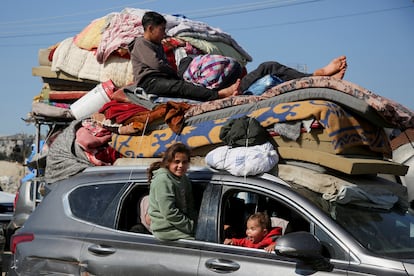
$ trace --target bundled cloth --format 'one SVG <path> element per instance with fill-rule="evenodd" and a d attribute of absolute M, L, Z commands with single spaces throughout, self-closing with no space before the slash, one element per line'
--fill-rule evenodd
<path fill-rule="evenodd" d="M 247 146 L 251 146 L 260 145 L 268 141 L 269 141 L 269 135 L 267 131 L 262 127 L 259 121 L 254 118 L 247 116 L 243 116 L 241 117 L 232 119 L 223 126 L 220 131 L 220 139 L 226 144 L 231 147 Z"/>
<path fill-rule="evenodd" d="M 236 59 L 220 55 L 205 54 L 194 57 L 183 74 L 183 79 L 189 82 L 211 89 L 222 89 L 227 87 L 234 83 L 242 75 L 242 68 Z"/>
<path fill-rule="evenodd" d="M 205 160 L 207 165 L 215 169 L 228 171 L 232 175 L 240 176 L 257 175 L 271 170 L 279 162 L 279 157 L 271 142 L 267 142 L 260 145 L 245 147 L 237 147 L 233 148 L 227 145 L 219 147 L 211 151 L 206 155 Z"/>
<path fill-rule="evenodd" d="M 90 162 L 83 149 L 75 142 L 76 132 L 81 125 L 81 121 L 75 120 L 62 132 L 58 135 L 50 147 L 49 150 L 46 161 L 45 178 L 48 183 L 53 183 L 57 181 L 65 179 L 82 171 L 86 168 L 93 166 Z"/>
<path fill-rule="evenodd" d="M 233 175 L 240 176 L 257 175 L 271 170 L 279 162 L 279 157 L 273 146 L 269 141 L 267 132 L 256 119 L 247 116 L 243 116 L 231 120 L 221 128 L 220 135 L 221 140 L 226 144 L 211 151 L 205 157 L 206 164 L 213 168 L 227 171 Z"/>
<path fill-rule="evenodd" d="M 88 167 L 113 164 L 113 162 L 120 156 L 113 148 L 108 145 L 108 141 L 111 139 L 111 135 L 104 130 L 90 123 L 90 121 L 75 120 L 59 134 L 51 145 L 48 152 L 46 159 L 45 178 L 48 183 L 53 183 L 70 177 L 82 171 Z"/>

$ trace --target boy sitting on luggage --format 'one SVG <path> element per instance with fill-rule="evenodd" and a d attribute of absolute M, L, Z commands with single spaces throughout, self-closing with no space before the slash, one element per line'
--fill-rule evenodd
<path fill-rule="evenodd" d="M 271 228 L 271 223 L 269 218 L 267 214 L 262 212 L 258 212 L 249 216 L 247 222 L 246 237 L 241 239 L 233 238 L 224 240 L 224 244 L 229 245 L 233 245 L 252 248 L 264 248 L 266 252 L 273 252 L 275 247 L 277 238 L 282 235 L 282 228 L 280 227 Z"/>

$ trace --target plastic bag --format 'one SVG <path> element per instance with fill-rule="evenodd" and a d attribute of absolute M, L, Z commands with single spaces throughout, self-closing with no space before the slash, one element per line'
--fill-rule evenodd
<path fill-rule="evenodd" d="M 280 78 L 274 75 L 269 74 L 255 81 L 243 94 L 248 95 L 260 95 L 272 87 L 273 87 L 283 82 Z"/>
<path fill-rule="evenodd" d="M 242 176 L 257 175 L 271 170 L 279 162 L 279 156 L 271 143 L 268 142 L 261 145 L 246 147 L 240 147 L 232 148 L 228 146 L 222 146 L 214 149 L 206 155 L 205 160 L 207 165 L 215 169 L 228 171 L 231 174 L 237 176 Z"/>

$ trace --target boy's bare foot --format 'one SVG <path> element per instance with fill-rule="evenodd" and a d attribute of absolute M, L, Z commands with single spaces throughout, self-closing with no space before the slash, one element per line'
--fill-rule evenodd
<path fill-rule="evenodd" d="M 322 68 L 316 70 L 313 74 L 315 76 L 330 76 L 338 79 L 342 79 L 344 77 L 347 66 L 346 57 L 344 56 L 339 56 L 331 61 L 329 64 Z"/>
<path fill-rule="evenodd" d="M 231 96 L 235 96 L 239 95 L 240 91 L 240 79 L 237 79 L 235 83 L 228 87 L 220 90 L 219 89 L 218 94 L 219 98 L 225 98 Z"/>
<path fill-rule="evenodd" d="M 332 78 L 339 79 L 343 79 L 343 78 L 345 74 L 346 68 L 345 68 L 341 70 L 337 73 L 331 76 Z"/>

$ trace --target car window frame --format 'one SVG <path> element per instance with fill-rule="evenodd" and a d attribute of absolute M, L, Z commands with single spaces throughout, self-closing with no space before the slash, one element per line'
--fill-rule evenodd
<path fill-rule="evenodd" d="M 287 197 L 281 190 L 277 191 L 276 189 L 267 189 L 267 188 L 254 185 L 250 185 L 246 183 L 223 182 L 215 185 L 221 187 L 220 206 L 223 206 L 223 195 L 232 190 L 243 190 L 268 196 L 279 201 L 281 201 L 295 212 L 299 214 L 306 219 L 310 223 L 310 227 L 309 232 L 315 236 L 315 227 L 319 227 L 330 239 L 336 243 L 338 247 L 342 249 L 343 252 L 347 252 L 350 260 L 345 260 L 333 258 L 329 260 L 338 264 L 346 264 L 349 262 L 355 263 L 359 263 L 359 261 L 355 254 L 345 244 L 341 242 L 339 238 L 326 227 L 316 217 L 300 204 L 291 198 Z M 222 214 L 223 210 L 221 210 L 219 219 L 216 220 L 221 222 L 216 228 L 218 235 L 217 244 L 221 239 L 220 233 L 221 233 L 220 229 L 222 226 Z M 280 189 L 284 189 L 281 186 Z"/>
<path fill-rule="evenodd" d="M 72 219 L 84 222 L 90 224 L 103 227 L 115 229 L 115 223 L 117 215 L 119 212 L 120 200 L 125 191 L 128 187 L 127 181 L 117 180 L 119 181 L 97 182 L 92 182 L 79 185 L 68 191 L 63 198 L 64 210 L 67 216 L 71 217 Z M 84 218 L 76 216 L 72 209 L 69 198 L 75 190 L 88 186 L 95 186 L 98 185 L 118 185 L 122 186 L 118 191 L 115 197 L 112 198 L 110 203 L 108 204 L 106 210 L 102 214 L 98 221 L 90 221 Z"/>
<path fill-rule="evenodd" d="M 121 231 L 128 232 L 134 232 L 129 230 L 123 229 L 121 229 L 120 224 L 121 217 L 122 218 L 124 218 L 125 214 L 124 214 L 126 207 L 126 201 L 133 191 L 137 189 L 140 190 L 137 199 L 135 210 L 137 213 L 138 206 L 140 203 L 140 199 L 144 196 L 148 194 L 149 194 L 149 184 L 147 180 L 142 179 L 139 179 L 135 180 L 130 180 L 118 203 L 116 215 L 114 223 L 114 229 Z M 139 216 L 138 212 L 135 216 Z"/>
<path fill-rule="evenodd" d="M 126 232 L 135 232 L 130 230 L 120 228 L 120 222 L 123 212 L 125 208 L 126 200 L 132 192 L 136 189 L 144 190 L 146 191 L 141 193 L 137 198 L 137 204 L 139 204 L 139 200 L 145 195 L 149 194 L 149 185 L 147 179 L 137 179 L 135 180 L 131 180 L 127 186 L 127 189 L 123 193 L 120 199 L 117 204 L 117 209 L 115 221 L 114 227 L 110 227 L 116 230 Z M 203 179 L 190 179 L 191 184 L 193 187 L 193 195 L 195 200 L 200 197 L 202 202 L 195 202 L 195 208 L 199 213 L 203 200 L 208 197 L 204 196 L 205 191 L 209 185 L 209 180 Z M 198 219 L 198 226 L 203 218 L 199 216 Z M 136 232 L 141 234 L 152 235 L 151 233 Z M 197 240 L 197 235 L 201 237 L 205 235 L 203 234 L 196 234 L 195 236 Z M 196 230 L 199 229 L 206 229 L 203 227 L 197 227 Z M 199 239 L 203 241 L 203 238 Z"/>

